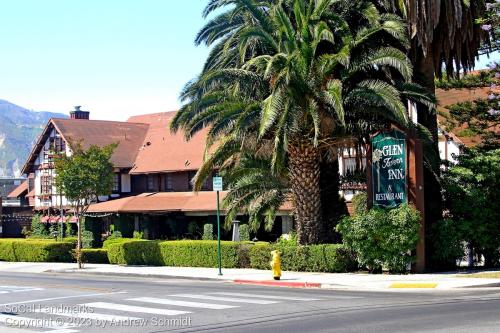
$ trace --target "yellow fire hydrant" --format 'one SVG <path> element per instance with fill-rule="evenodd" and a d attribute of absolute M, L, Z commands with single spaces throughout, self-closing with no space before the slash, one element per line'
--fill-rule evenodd
<path fill-rule="evenodd" d="M 273 277 L 276 280 L 280 280 L 281 274 L 281 252 L 277 251 L 279 250 L 273 250 L 275 251 L 271 251 L 272 259 L 270 263 L 272 269 Z"/>

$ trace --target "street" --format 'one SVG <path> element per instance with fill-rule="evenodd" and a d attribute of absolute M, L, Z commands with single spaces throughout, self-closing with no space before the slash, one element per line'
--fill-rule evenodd
<path fill-rule="evenodd" d="M 460 291 L 362 292 L 315 289 L 296 289 L 239 285 L 228 282 L 191 280 L 96 276 L 91 275 L 0 273 L 0 332 L 43 332 L 60 333 L 85 332 L 288 332 L 500 332 L 500 290 L 468 289 Z"/>

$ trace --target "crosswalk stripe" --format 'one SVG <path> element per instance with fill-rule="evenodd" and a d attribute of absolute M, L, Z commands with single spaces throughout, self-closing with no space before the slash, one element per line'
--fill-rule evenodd
<path fill-rule="evenodd" d="M 118 321 L 120 322 L 136 320 L 140 320 L 142 318 L 115 315 L 111 315 L 99 313 L 91 312 L 83 312 L 73 313 L 61 311 L 52 311 L 49 309 L 38 309 L 34 311 L 36 312 L 60 316 L 64 316 L 68 317 L 88 319 L 104 321 Z"/>
<path fill-rule="evenodd" d="M 135 312 L 155 314 L 164 315 L 178 315 L 191 313 L 192 312 L 184 311 L 172 310 L 156 308 L 143 307 L 126 305 L 122 304 L 102 302 L 95 302 L 91 303 L 87 303 L 82 305 L 98 308 L 104 309 L 115 310 L 130 312 Z"/>
<path fill-rule="evenodd" d="M 257 298 L 268 299 L 287 300 L 298 301 L 317 301 L 321 299 L 294 297 L 275 296 L 269 295 L 264 295 L 248 294 L 244 293 L 224 292 L 214 292 L 209 294 L 220 295 L 234 296 L 243 297 Z"/>
<path fill-rule="evenodd" d="M 23 328 L 31 328 L 35 327 L 39 328 L 58 329 L 64 329 L 76 327 L 76 325 L 69 324 L 65 323 L 59 324 L 55 321 L 50 320 L 45 318 L 32 318 L 17 316 L 19 315 L 0 314 L 0 323 L 7 325 L 8 327 Z"/>
<path fill-rule="evenodd" d="M 154 298 L 148 297 L 141 297 L 137 298 L 132 298 L 127 300 L 143 302 L 160 304 L 169 305 L 198 308 L 215 309 L 225 309 L 238 307 L 239 306 L 231 305 L 218 304 L 198 302 L 181 301 L 169 299 Z"/>
<path fill-rule="evenodd" d="M 222 297 L 216 296 L 206 295 L 184 294 L 177 294 L 173 295 L 168 296 L 181 297 L 206 300 L 224 301 L 233 302 L 245 303 L 258 304 L 270 304 L 279 303 L 279 301 L 262 300 L 245 298 Z"/>

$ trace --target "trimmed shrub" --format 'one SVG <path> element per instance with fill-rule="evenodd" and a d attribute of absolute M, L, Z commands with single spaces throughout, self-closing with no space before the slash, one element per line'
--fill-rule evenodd
<path fill-rule="evenodd" d="M 190 267 L 218 267 L 217 246 L 217 241 L 168 241 L 160 243 L 161 252 L 165 265 L 169 266 Z M 221 246 L 222 266 L 226 268 L 234 268 L 238 267 L 238 243 L 226 241 L 222 241 Z"/>
<path fill-rule="evenodd" d="M 243 224 L 239 226 L 239 233 L 240 241 L 250 241 L 250 236 L 249 227 L 247 224 Z"/>
<path fill-rule="evenodd" d="M 118 242 L 112 244 L 108 244 L 107 248 L 109 261 L 111 264 L 130 265 L 145 265 L 160 266 L 164 264 L 162 259 L 158 241 L 149 241 L 133 239 L 129 239 L 128 241 Z"/>
<path fill-rule="evenodd" d="M 276 249 L 281 252 L 282 270 L 293 271 L 330 272 L 347 272 L 357 269 L 357 263 L 354 254 L 350 251 L 342 244 L 329 244 L 305 246 L 272 244 L 257 244 L 249 249 L 250 263 L 251 267 L 257 269 L 270 269 L 271 251 Z"/>
<path fill-rule="evenodd" d="M 81 253 L 82 257 L 82 262 L 87 263 L 108 264 L 109 264 L 108 255 L 108 250 L 106 249 L 82 249 Z"/>
<path fill-rule="evenodd" d="M 134 241 L 144 241 L 144 240 L 133 238 L 107 238 L 103 243 L 103 247 L 104 249 L 108 248 L 111 244 L 117 244 L 129 242 Z"/>
<path fill-rule="evenodd" d="M 0 260 L 7 261 L 44 262 L 72 262 L 73 260 L 71 253 L 74 246 L 74 242 L 59 242 L 48 240 L 38 240 L 34 239 L 30 240 L 20 239 L 0 239 Z"/>
<path fill-rule="evenodd" d="M 213 226 L 212 224 L 204 224 L 203 233 L 202 239 L 205 240 L 212 240 L 214 239 L 214 235 Z"/>

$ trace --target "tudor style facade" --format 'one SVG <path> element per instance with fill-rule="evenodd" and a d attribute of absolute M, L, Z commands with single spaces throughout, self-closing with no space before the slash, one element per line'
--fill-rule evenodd
<path fill-rule="evenodd" d="M 100 217 L 87 219 L 93 223 L 97 233 L 107 233 L 111 224 L 125 226 L 122 232 L 124 236 L 131 237 L 133 231 L 144 231 L 147 238 L 160 238 L 177 237 L 186 233 L 188 224 L 192 222 L 201 224 L 215 221 L 216 209 L 216 193 L 212 191 L 212 185 L 209 179 L 198 194 L 193 192 L 192 179 L 201 165 L 205 151 L 205 143 L 206 131 L 200 131 L 187 142 L 182 133 L 171 133 L 168 126 L 176 112 L 168 112 L 133 116 L 124 122 L 93 120 L 89 119 L 89 112 L 80 110 L 79 106 L 71 115 L 71 119 L 53 119 L 49 120 L 21 171 L 28 177 L 23 195 L 29 199 L 30 204 L 35 211 L 44 215 L 43 222 L 56 223 L 61 209 L 67 213 L 71 208 L 66 199 L 57 192 L 54 182 L 56 176 L 54 168 L 54 158 L 59 154 L 71 155 L 73 145 L 79 142 L 85 149 L 92 145 L 104 146 L 114 143 L 118 144 L 111 158 L 114 167 L 115 177 L 113 192 L 110 196 L 99 197 L 97 201 L 89 207 L 88 214 Z M 275 236 L 291 229 L 290 205 L 284 205 L 278 215 Z M 225 192 L 221 192 L 221 198 L 225 197 Z"/>

